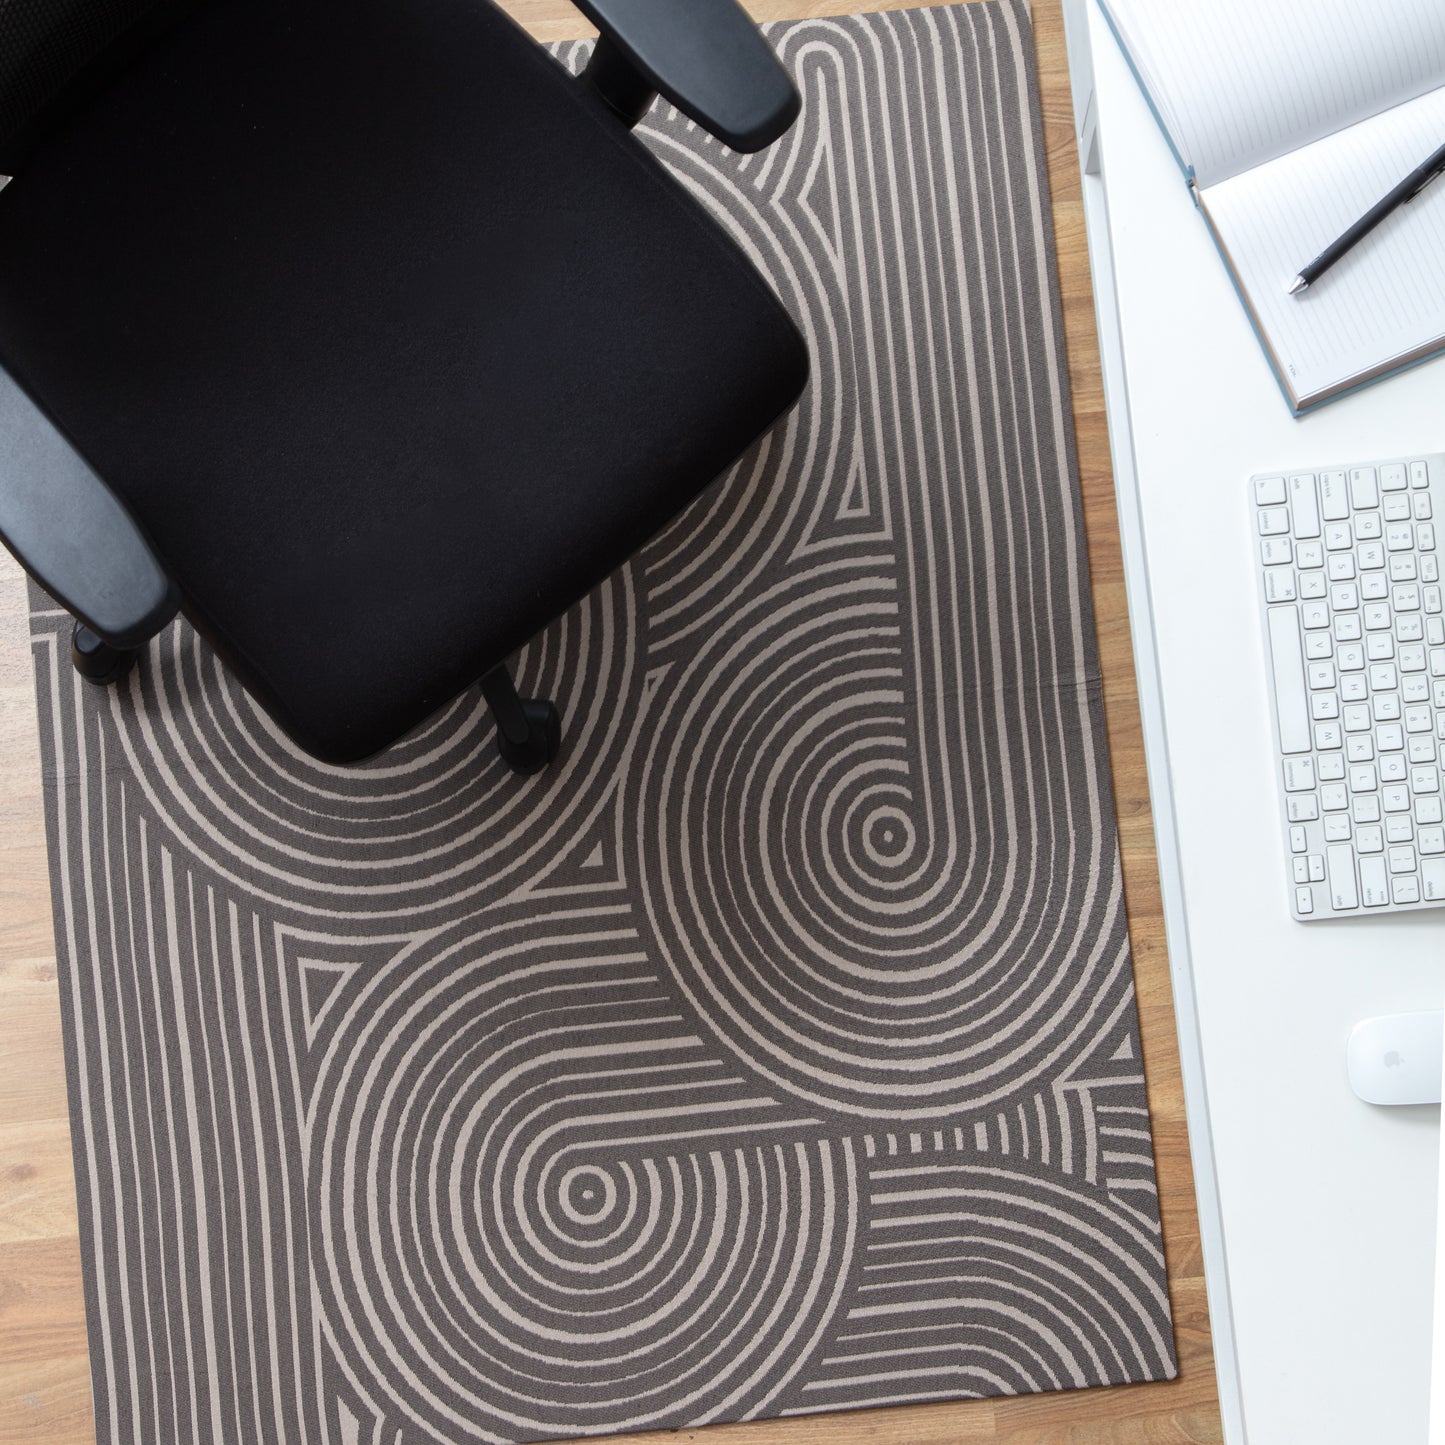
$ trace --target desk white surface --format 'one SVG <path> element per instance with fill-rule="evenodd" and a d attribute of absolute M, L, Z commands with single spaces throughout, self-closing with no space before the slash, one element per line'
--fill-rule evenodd
<path fill-rule="evenodd" d="M 1100 172 L 1083 178 L 1106 386 L 1184 1066 L 1226 1433 L 1231 1445 L 1351 1445 L 1425 1442 L 1428 1410 L 1439 1110 L 1370 1108 L 1352 1095 L 1345 1074 L 1345 1041 L 1354 1022 L 1367 1015 L 1440 1007 L 1445 993 L 1445 912 L 1300 925 L 1290 920 L 1246 479 L 1251 473 L 1445 448 L 1445 361 L 1437 360 L 1296 420 L 1291 417 L 1171 154 L 1094 0 L 1066 4 L 1077 117 L 1084 132 L 1096 120 Z"/>

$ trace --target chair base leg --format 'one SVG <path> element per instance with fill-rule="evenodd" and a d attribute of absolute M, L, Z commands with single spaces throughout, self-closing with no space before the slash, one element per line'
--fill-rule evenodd
<path fill-rule="evenodd" d="M 559 712 L 551 701 L 519 698 L 508 667 L 500 665 L 481 679 L 482 690 L 497 726 L 499 754 L 510 769 L 521 776 L 532 776 L 542 771 L 557 758 L 561 741 L 561 721 Z"/>
<path fill-rule="evenodd" d="M 110 686 L 122 680 L 134 667 L 138 655 L 136 651 L 115 648 L 106 643 L 84 624 L 76 621 L 72 634 L 72 662 L 78 674 L 88 682 L 98 686 Z"/>

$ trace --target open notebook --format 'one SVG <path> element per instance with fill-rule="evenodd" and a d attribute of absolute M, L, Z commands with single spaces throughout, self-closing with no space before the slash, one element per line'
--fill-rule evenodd
<path fill-rule="evenodd" d="M 1292 298 L 1286 288 L 1303 266 L 1445 141 L 1445 0 L 1100 0 L 1191 185 L 1283 388 L 1297 413 L 1445 348 L 1445 177 L 1396 212 L 1306 291 Z"/>

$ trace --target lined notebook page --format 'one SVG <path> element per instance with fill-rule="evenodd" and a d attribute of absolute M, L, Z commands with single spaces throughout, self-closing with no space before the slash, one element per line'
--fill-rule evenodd
<path fill-rule="evenodd" d="M 1102 0 L 1179 154 L 1205 187 L 1445 83 L 1445 0 Z"/>
<path fill-rule="evenodd" d="M 1298 298 L 1285 294 L 1300 269 L 1445 141 L 1445 87 L 1209 188 L 1201 197 L 1271 348 L 1301 400 L 1330 390 L 1366 371 L 1389 369 L 1388 363 L 1428 350 L 1445 337 L 1445 176 L 1399 209 Z"/>

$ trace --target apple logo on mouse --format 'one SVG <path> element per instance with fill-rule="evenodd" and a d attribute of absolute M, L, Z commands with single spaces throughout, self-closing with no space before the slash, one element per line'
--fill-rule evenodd
<path fill-rule="evenodd" d="M 1388 1068 L 1396 1068 L 1401 1066 L 1404 1062 L 1403 1055 L 1397 1050 L 1390 1050 L 1384 1056 L 1383 1063 Z"/>

